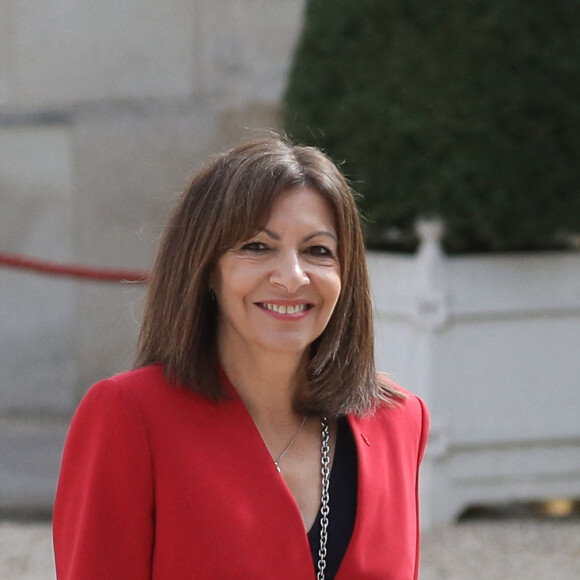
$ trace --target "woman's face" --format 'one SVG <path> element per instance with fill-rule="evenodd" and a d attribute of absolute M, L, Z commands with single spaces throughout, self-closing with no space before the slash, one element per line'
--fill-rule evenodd
<path fill-rule="evenodd" d="M 285 192 L 274 202 L 268 222 L 264 229 L 251 238 L 229 250 L 218 260 L 212 283 L 219 307 L 218 330 L 218 343 L 221 349 L 234 349 L 238 352 L 255 353 L 273 352 L 302 355 L 325 328 L 333 312 L 341 290 L 340 267 L 337 250 L 338 241 L 333 212 L 325 199 L 312 188 L 298 187 Z"/>

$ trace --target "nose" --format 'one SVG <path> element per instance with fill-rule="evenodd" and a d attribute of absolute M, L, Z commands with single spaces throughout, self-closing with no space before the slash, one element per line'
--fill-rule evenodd
<path fill-rule="evenodd" d="M 269 281 L 272 285 L 283 289 L 290 294 L 295 294 L 302 286 L 310 283 L 310 279 L 299 256 L 296 252 L 288 252 L 277 259 L 270 274 Z"/>

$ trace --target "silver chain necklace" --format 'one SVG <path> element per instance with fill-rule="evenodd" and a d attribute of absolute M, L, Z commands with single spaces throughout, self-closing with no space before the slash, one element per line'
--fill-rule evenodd
<path fill-rule="evenodd" d="M 282 473 L 279 464 L 292 446 L 303 428 L 307 419 L 307 415 L 304 415 L 303 419 L 299 427 L 290 441 L 278 457 L 278 458 L 273 461 L 279 473 Z"/>
<path fill-rule="evenodd" d="M 321 517 L 320 521 L 321 525 L 320 540 L 317 580 L 325 580 L 325 575 L 327 548 L 327 539 L 329 504 L 330 457 L 329 431 L 328 418 L 323 416 L 321 419 L 322 428 L 321 439 L 321 464 L 322 486 L 321 509 Z"/>
<path fill-rule="evenodd" d="M 325 573 L 327 552 L 329 503 L 330 459 L 330 444 L 329 425 L 328 418 L 324 416 L 321 419 L 321 481 L 322 485 L 321 502 L 321 520 L 320 518 L 321 529 L 320 534 L 319 557 L 317 565 L 317 580 L 325 580 Z M 304 426 L 307 416 L 305 415 L 299 427 L 294 436 L 274 463 L 279 473 L 282 473 L 279 464 L 293 444 Z"/>

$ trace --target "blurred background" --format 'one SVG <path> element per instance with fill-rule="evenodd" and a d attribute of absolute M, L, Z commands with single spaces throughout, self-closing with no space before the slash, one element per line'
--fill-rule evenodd
<path fill-rule="evenodd" d="M 0 0 L 0 517 L 0 578 L 53 578 L 49 522 L 63 441 L 72 412 L 93 381 L 131 367 L 145 286 L 139 278 L 151 265 L 155 244 L 172 205 L 190 175 L 210 155 L 269 129 L 283 130 L 300 141 L 324 147 L 342 166 L 361 196 L 366 223 L 377 332 L 378 366 L 427 401 L 432 414 L 432 433 L 422 473 L 424 579 L 580 578 L 580 356 L 580 3 L 563 0 L 531 6 L 524 1 L 314 0 L 106 0 L 96 3 L 85 0 Z"/>

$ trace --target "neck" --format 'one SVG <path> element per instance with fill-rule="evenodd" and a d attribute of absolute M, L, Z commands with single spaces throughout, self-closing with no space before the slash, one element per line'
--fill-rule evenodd
<path fill-rule="evenodd" d="M 293 407 L 296 395 L 306 380 L 306 356 L 299 357 L 295 355 L 281 355 L 277 353 L 263 353 L 257 354 L 246 350 L 242 352 L 232 349 L 219 349 L 220 361 L 225 372 L 235 388 L 255 422 L 259 425 L 273 425 L 293 421 L 298 416 Z"/>

